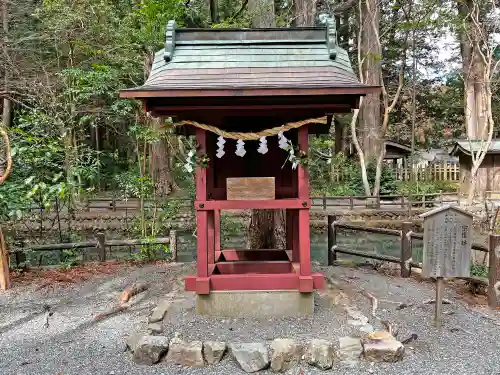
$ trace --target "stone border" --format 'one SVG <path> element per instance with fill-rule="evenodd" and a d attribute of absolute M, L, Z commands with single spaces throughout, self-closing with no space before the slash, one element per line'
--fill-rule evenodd
<path fill-rule="evenodd" d="M 297 366 L 302 362 L 322 370 L 330 370 L 336 361 L 354 361 L 362 357 L 369 361 L 378 362 L 396 362 L 402 360 L 404 353 L 404 345 L 393 337 L 389 332 L 380 331 L 370 333 L 361 338 L 349 337 L 339 337 L 338 348 L 331 342 L 326 340 L 314 339 L 304 345 L 293 339 L 283 338 L 278 338 L 272 341 L 269 346 L 263 342 L 228 343 L 217 341 L 194 341 L 188 342 L 181 339 L 177 332 L 170 341 L 166 336 L 136 333 L 130 336 L 127 341 L 127 347 L 132 354 L 132 358 L 135 363 L 143 365 L 153 365 L 163 360 L 167 363 L 180 365 L 193 368 L 199 368 L 219 363 L 227 352 L 243 371 L 250 373 L 261 371 L 270 367 L 273 372 L 285 372 Z"/>

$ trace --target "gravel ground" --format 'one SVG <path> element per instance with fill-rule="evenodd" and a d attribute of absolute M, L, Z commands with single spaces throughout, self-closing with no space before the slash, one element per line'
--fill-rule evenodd
<path fill-rule="evenodd" d="M 337 363 L 331 373 L 343 375 L 368 374 L 401 375 L 500 374 L 500 345 L 497 341 L 500 336 L 500 315 L 489 310 L 469 307 L 450 289 L 446 289 L 446 296 L 453 304 L 444 306 L 444 310 L 453 314 L 444 316 L 443 327 L 439 333 L 433 326 L 433 305 L 423 305 L 422 301 L 435 297 L 432 284 L 382 275 L 368 268 L 331 267 L 321 269 L 338 283 L 343 293 L 336 291 L 316 297 L 315 315 L 311 317 L 261 320 L 255 319 L 205 318 L 194 315 L 194 299 L 191 294 L 179 291 L 177 301 L 164 320 L 166 336 L 179 331 L 184 339 L 220 339 L 233 342 L 266 341 L 279 337 L 292 337 L 304 342 L 311 338 L 325 338 L 337 343 L 337 336 L 356 335 L 356 328 L 347 324 L 348 317 L 342 304 L 348 296 L 349 304 L 360 309 L 366 316 L 370 316 L 371 303 L 357 291 L 362 288 L 374 295 L 379 300 L 378 315 L 394 324 L 398 330 L 398 338 L 402 340 L 415 333 L 419 339 L 407 345 L 405 360 L 395 364 L 372 364 L 361 360 L 356 364 Z M 18 286 L 8 293 L 0 295 L 0 375 L 35 375 L 89 375 L 152 374 L 222 375 L 244 374 L 237 365 L 227 357 L 219 365 L 202 369 L 186 369 L 161 363 L 152 367 L 136 366 L 124 350 L 124 339 L 131 333 L 145 326 L 149 313 L 162 296 L 181 287 L 181 276 L 193 270 L 191 265 L 164 265 L 123 269 L 115 275 L 97 278 L 79 285 L 38 290 L 34 287 Z M 117 296 L 125 287 L 135 280 L 151 282 L 151 288 L 137 297 L 131 308 L 117 315 L 96 323 L 91 318 L 116 302 Z M 51 318 L 49 328 L 44 328 L 44 304 L 54 306 L 55 313 Z M 304 375 L 325 373 L 303 365 L 290 374 L 296 375 L 302 370 Z M 399 310 L 395 309 L 402 302 L 411 306 Z"/>

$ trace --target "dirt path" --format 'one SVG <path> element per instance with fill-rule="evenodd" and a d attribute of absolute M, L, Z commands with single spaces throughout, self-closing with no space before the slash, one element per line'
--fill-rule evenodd
<path fill-rule="evenodd" d="M 432 325 L 433 306 L 422 302 L 434 296 L 432 284 L 386 276 L 365 268 L 331 267 L 321 270 L 331 276 L 341 290 L 330 296 L 317 297 L 314 315 L 310 317 L 260 320 L 254 319 L 203 318 L 194 315 L 194 297 L 189 293 L 180 292 L 179 302 L 164 320 L 165 335 L 170 336 L 177 332 L 187 339 L 199 339 L 220 338 L 232 342 L 255 341 L 268 341 L 278 337 L 293 337 L 302 342 L 311 338 L 325 338 L 337 343 L 338 336 L 355 335 L 357 328 L 349 325 L 344 303 L 355 306 L 369 318 L 372 304 L 359 292 L 362 288 L 378 298 L 379 304 L 377 311 L 381 318 L 391 321 L 398 331 L 398 338 L 402 340 L 414 334 L 418 335 L 417 340 L 406 347 L 406 355 L 403 362 L 392 364 L 371 364 L 362 360 L 354 364 L 337 363 L 331 373 L 346 375 L 367 374 L 401 375 L 496 374 L 500 373 L 500 316 L 495 312 L 468 306 L 450 289 L 446 289 L 446 297 L 453 303 L 445 306 L 446 316 L 440 333 Z M 169 265 L 161 264 L 141 267 L 120 267 L 115 274 L 97 277 L 82 283 L 39 289 L 33 284 L 19 285 L 7 294 L 0 294 L 0 375 L 55 375 L 184 374 L 231 375 L 243 373 L 233 361 L 227 358 L 219 365 L 202 369 L 186 369 L 161 363 L 152 367 L 136 366 L 124 350 L 124 340 L 131 333 L 145 325 L 150 311 L 164 295 L 179 287 L 184 274 L 192 272 L 192 265 Z M 120 292 L 135 281 L 148 282 L 152 287 L 132 300 L 133 305 L 125 311 L 97 322 L 92 318 L 115 304 Z M 51 306 L 54 311 L 49 327 L 45 329 L 45 305 Z M 323 373 L 305 365 L 301 365 L 304 375 Z M 370 320 L 374 326 L 381 327 L 379 322 Z M 402 309 L 397 308 L 403 303 L 409 306 Z"/>

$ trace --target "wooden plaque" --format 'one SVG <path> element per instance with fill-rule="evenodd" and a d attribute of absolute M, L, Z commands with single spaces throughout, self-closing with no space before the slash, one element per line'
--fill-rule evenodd
<path fill-rule="evenodd" d="M 458 208 L 451 206 L 446 206 L 432 210 L 420 216 L 424 219 L 423 277 L 470 277 L 471 237 L 471 233 L 473 218 L 472 214 Z"/>
<path fill-rule="evenodd" d="M 248 177 L 246 178 L 227 178 L 227 200 L 275 200 L 275 177 Z"/>

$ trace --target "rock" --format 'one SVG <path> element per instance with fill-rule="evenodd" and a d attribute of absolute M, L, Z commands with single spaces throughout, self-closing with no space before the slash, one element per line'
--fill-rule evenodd
<path fill-rule="evenodd" d="M 373 326 L 370 324 L 366 324 L 361 326 L 360 325 L 359 329 L 361 332 L 368 333 L 372 333 L 374 330 Z"/>
<path fill-rule="evenodd" d="M 264 369 L 268 367 L 269 361 L 268 352 L 266 346 L 262 343 L 242 343 L 238 344 L 230 344 L 230 349 L 232 354 L 242 369 L 246 372 L 250 373 L 259 371 Z"/>
<path fill-rule="evenodd" d="M 272 371 L 277 372 L 284 372 L 292 368 L 297 365 L 300 360 L 302 354 L 302 350 L 301 346 L 291 339 L 275 339 L 271 344 L 271 362 L 270 366 Z"/>
<path fill-rule="evenodd" d="M 149 318 L 149 323 L 155 323 L 163 320 L 163 319 L 171 304 L 171 301 L 167 300 L 163 300 L 158 303 L 158 304 L 153 311 L 150 317 Z"/>
<path fill-rule="evenodd" d="M 402 359 L 404 354 L 404 345 L 387 332 L 375 332 L 362 339 L 363 351 L 364 357 L 368 360 L 376 362 L 396 362 Z"/>
<path fill-rule="evenodd" d="M 203 344 L 203 356 L 207 364 L 211 365 L 216 364 L 220 362 L 225 352 L 227 347 L 225 342 L 209 341 L 205 341 Z"/>
<path fill-rule="evenodd" d="M 149 323 L 147 329 L 148 327 L 148 332 L 153 335 L 161 334 L 163 332 L 163 328 L 161 323 Z"/>
<path fill-rule="evenodd" d="M 333 362 L 335 358 L 335 354 L 333 346 L 329 341 L 317 339 L 315 339 L 308 343 L 305 355 L 305 359 L 307 363 L 320 369 L 325 370 L 329 369 L 333 366 Z"/>
<path fill-rule="evenodd" d="M 363 349 L 360 338 L 351 337 L 348 336 L 344 337 L 339 337 L 339 348 L 337 352 L 338 357 L 343 360 L 347 360 L 358 359 L 362 353 Z"/>
<path fill-rule="evenodd" d="M 167 362 L 168 362 L 188 367 L 195 367 L 199 368 L 204 367 L 204 361 L 202 351 L 203 346 L 201 341 L 186 342 L 181 339 L 175 336 L 170 342 L 169 349 L 167 356 Z"/>
<path fill-rule="evenodd" d="M 133 357 L 133 361 L 138 364 L 152 365 L 160 361 L 161 357 L 168 351 L 169 345 L 169 341 L 167 337 L 163 336 L 152 336 L 148 335 L 144 336 L 138 341 L 134 351 Z"/>
<path fill-rule="evenodd" d="M 143 331 L 136 331 L 126 338 L 126 346 L 132 353 L 134 352 L 139 340 L 143 337 L 148 335 L 147 334 L 147 333 Z"/>

